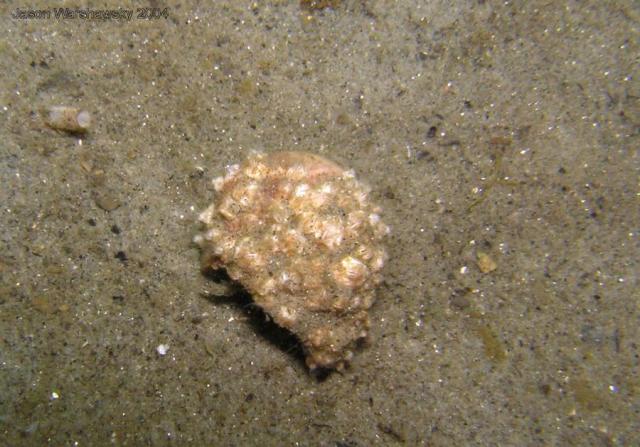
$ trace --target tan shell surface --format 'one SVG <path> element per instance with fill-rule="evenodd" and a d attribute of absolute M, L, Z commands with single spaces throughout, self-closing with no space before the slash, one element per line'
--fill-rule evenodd
<path fill-rule="evenodd" d="M 368 188 L 357 180 L 354 173 L 318 155 L 302 152 L 277 152 L 269 154 L 254 153 L 239 165 L 228 166 L 226 176 L 214 179 L 216 194 L 214 203 L 199 215 L 205 229 L 194 239 L 202 249 L 202 264 L 205 269 L 225 268 L 231 278 L 241 283 L 251 294 L 255 302 L 281 326 L 293 332 L 303 343 L 309 368 L 341 368 L 352 356 L 356 341 L 367 336 L 370 323 L 368 311 L 374 300 L 374 290 L 381 280 L 380 272 L 387 256 L 381 241 L 390 230 L 380 219 L 381 209 L 370 203 Z"/>

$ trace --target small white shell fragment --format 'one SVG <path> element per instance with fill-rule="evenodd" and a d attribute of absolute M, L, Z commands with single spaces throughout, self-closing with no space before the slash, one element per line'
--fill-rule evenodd
<path fill-rule="evenodd" d="M 74 107 L 62 106 L 53 106 L 48 109 L 46 124 L 54 129 L 75 133 L 79 133 L 86 132 L 91 125 L 91 116 L 88 111 L 79 109 Z"/>
<path fill-rule="evenodd" d="M 163 344 L 161 344 L 157 346 L 156 350 L 159 355 L 162 356 L 166 355 L 169 349 L 169 345 Z"/>

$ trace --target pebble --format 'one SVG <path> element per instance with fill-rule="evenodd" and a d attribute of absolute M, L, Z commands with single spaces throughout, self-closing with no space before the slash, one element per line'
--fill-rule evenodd
<path fill-rule="evenodd" d="M 477 252 L 477 263 L 479 270 L 483 273 L 489 273 L 497 269 L 497 264 L 487 253 L 481 252 Z"/>
<path fill-rule="evenodd" d="M 108 212 L 112 211 L 116 209 L 121 206 L 121 202 L 112 194 L 108 192 L 104 192 L 102 193 L 98 193 L 94 199 L 97 206 L 102 209 Z"/>

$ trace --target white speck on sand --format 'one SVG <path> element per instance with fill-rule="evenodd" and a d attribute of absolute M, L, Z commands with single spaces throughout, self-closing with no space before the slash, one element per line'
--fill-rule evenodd
<path fill-rule="evenodd" d="M 161 344 L 157 346 L 156 350 L 159 355 L 162 356 L 166 355 L 169 349 L 169 345 Z"/>

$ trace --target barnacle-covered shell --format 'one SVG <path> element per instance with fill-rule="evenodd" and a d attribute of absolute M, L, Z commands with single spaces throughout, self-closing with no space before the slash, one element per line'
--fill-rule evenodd
<path fill-rule="evenodd" d="M 369 189 L 357 180 L 354 173 L 318 155 L 301 152 L 277 152 L 269 154 L 253 153 L 242 164 L 229 166 L 226 175 L 213 180 L 216 196 L 214 202 L 199 215 L 205 229 L 193 239 L 201 247 L 203 269 L 225 268 L 231 278 L 241 283 L 252 295 L 255 302 L 281 326 L 293 332 L 301 341 L 305 349 L 307 365 L 311 368 L 341 368 L 351 359 L 356 342 L 367 335 L 370 324 L 368 310 L 374 301 L 374 289 L 381 281 L 380 273 L 387 256 L 381 242 L 389 230 L 380 217 L 381 209 L 369 202 Z"/>

